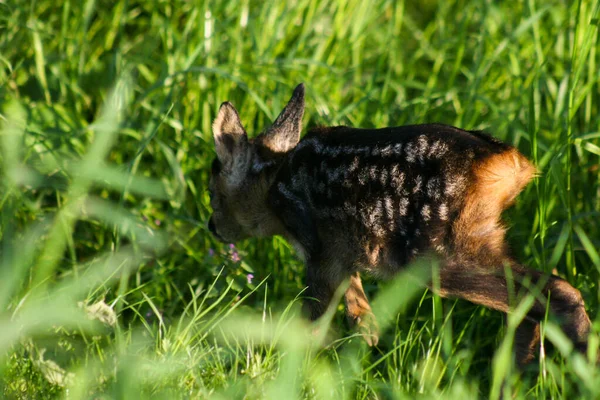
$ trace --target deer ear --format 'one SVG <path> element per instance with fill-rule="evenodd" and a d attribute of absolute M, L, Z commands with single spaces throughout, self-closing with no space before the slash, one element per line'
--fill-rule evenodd
<path fill-rule="evenodd" d="M 299 140 L 302 128 L 302 120 L 305 106 L 304 97 L 304 84 L 299 84 L 295 89 L 291 98 L 286 106 L 269 129 L 260 138 L 261 143 L 273 151 L 279 153 L 288 151 L 295 147 Z"/>
<path fill-rule="evenodd" d="M 248 160 L 249 146 L 246 132 L 242 125 L 238 113 L 231 103 L 225 102 L 220 107 L 217 117 L 212 126 L 217 157 L 221 163 L 224 171 L 228 173 L 234 173 L 238 174 L 240 169 Z"/>

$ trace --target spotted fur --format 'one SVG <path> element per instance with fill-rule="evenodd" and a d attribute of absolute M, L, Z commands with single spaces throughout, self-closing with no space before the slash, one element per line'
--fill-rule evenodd
<path fill-rule="evenodd" d="M 348 320 L 359 327 L 371 345 L 377 343 L 377 328 L 360 281 L 360 272 L 382 277 L 391 277 L 418 256 L 434 253 L 442 260 L 439 295 L 463 298 L 505 312 L 510 312 L 508 287 L 514 287 L 518 295 L 524 293 L 523 280 L 538 285 L 542 295 L 528 316 L 528 323 L 519 328 L 517 355 L 521 364 L 531 361 L 539 328 L 537 324 L 544 314 L 545 296 L 550 295 L 550 306 L 566 324 L 564 330 L 581 350 L 585 348 L 590 324 L 579 293 L 564 280 L 525 269 L 508 256 L 500 216 L 535 174 L 535 168 L 516 149 L 481 132 L 471 132 L 440 124 L 417 125 L 365 130 L 342 126 L 314 128 L 300 141 L 301 123 L 304 110 L 304 87 L 300 85 L 273 126 L 253 139 L 249 139 L 233 106 L 225 102 L 213 126 L 217 156 L 210 183 L 214 213 L 209 222 L 210 230 L 224 240 L 232 241 L 253 236 L 282 235 L 294 245 L 307 264 L 308 298 L 306 308 L 311 320 L 321 316 L 338 286 L 347 279 L 351 282 L 345 296 Z M 508 266 L 515 281 L 509 285 L 504 272 Z"/>

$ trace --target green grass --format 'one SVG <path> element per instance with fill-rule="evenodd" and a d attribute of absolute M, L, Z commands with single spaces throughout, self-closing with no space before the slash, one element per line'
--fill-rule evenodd
<path fill-rule="evenodd" d="M 205 2 L 0 0 L 0 210 L 0 393 L 6 398 L 221 398 L 488 398 L 600 398 L 600 370 L 576 353 L 552 321 L 545 322 L 546 354 L 532 369 L 519 376 L 510 360 L 511 335 L 529 303 L 523 303 L 505 324 L 503 315 L 460 301 L 443 300 L 413 283 L 423 266 L 393 282 L 365 284 L 384 329 L 378 348 L 369 349 L 345 327 L 340 307 L 329 310 L 332 332 L 321 348 L 297 313 L 303 287 L 303 267 L 283 239 L 249 240 L 232 249 L 217 243 L 207 232 L 208 196 L 205 190 L 213 154 L 211 123 L 221 101 L 232 100 L 251 134 L 257 134 L 273 120 L 299 81 L 307 84 L 306 126 L 343 124 L 370 127 L 435 122 L 485 130 L 514 145 L 536 162 L 541 174 L 506 215 L 513 253 L 530 267 L 559 274 L 582 291 L 595 327 L 589 359 L 599 351 L 600 253 L 600 52 L 598 40 L 599 1 L 523 1 L 519 2 L 445 1 L 213 1 Z M 235 251 L 242 261 L 231 260 Z"/>

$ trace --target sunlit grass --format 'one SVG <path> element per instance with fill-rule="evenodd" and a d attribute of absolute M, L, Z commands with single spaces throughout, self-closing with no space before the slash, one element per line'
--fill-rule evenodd
<path fill-rule="evenodd" d="M 303 266 L 283 239 L 250 240 L 231 247 L 218 244 L 205 229 L 209 211 L 206 187 L 213 151 L 210 126 L 221 101 L 233 101 L 252 136 L 272 122 L 299 81 L 307 86 L 306 126 L 345 124 L 364 127 L 440 122 L 489 132 L 514 145 L 535 162 L 541 174 L 506 215 L 513 253 L 529 267 L 560 274 L 581 290 L 598 333 L 600 291 L 600 157 L 598 1 L 558 2 L 401 1 L 191 2 L 16 1 L 0 2 L 0 210 L 0 393 L 7 398 L 376 398 L 499 398 L 599 398 L 600 370 L 587 361 L 598 357 L 600 339 L 594 333 L 587 358 L 576 353 L 554 320 L 543 324 L 546 345 L 538 363 L 519 375 L 511 361 L 513 331 L 528 309 L 528 298 L 508 317 L 461 301 L 441 300 L 418 284 L 431 273 L 426 262 L 390 283 L 365 282 L 383 332 L 378 348 L 371 349 L 345 327 L 340 307 L 331 307 L 318 334 L 298 316 L 303 287 Z"/>

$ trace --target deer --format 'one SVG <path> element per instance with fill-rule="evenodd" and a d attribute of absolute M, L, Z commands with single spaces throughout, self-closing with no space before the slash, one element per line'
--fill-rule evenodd
<path fill-rule="evenodd" d="M 306 266 L 306 293 L 303 310 L 312 322 L 324 315 L 340 285 L 347 284 L 344 296 L 346 318 L 351 328 L 358 330 L 370 346 L 377 346 L 379 338 L 378 326 L 361 282 L 361 273 L 383 279 L 392 277 L 417 258 L 433 253 L 439 261 L 439 283 L 428 287 L 442 297 L 463 299 L 507 314 L 512 310 L 511 291 L 524 296 L 532 286 L 538 289 L 536 300 L 515 332 L 514 354 L 517 365 L 525 366 L 535 359 L 540 340 L 540 322 L 544 320 L 548 307 L 578 351 L 586 353 L 591 325 L 581 293 L 563 278 L 524 267 L 510 255 L 501 215 L 538 172 L 533 164 L 514 147 L 480 131 L 469 131 L 442 124 L 428 124 L 368 129 L 340 126 L 311 128 L 300 140 L 305 106 L 305 85 L 299 84 L 285 107 L 270 127 L 253 138 L 249 138 L 236 109 L 229 101 L 222 104 L 212 126 L 216 156 L 212 164 L 208 188 L 212 213 L 208 222 L 209 231 L 223 242 L 235 242 L 249 238 L 279 235 L 291 244 Z"/>

